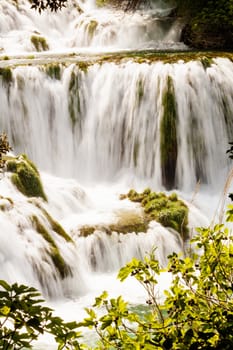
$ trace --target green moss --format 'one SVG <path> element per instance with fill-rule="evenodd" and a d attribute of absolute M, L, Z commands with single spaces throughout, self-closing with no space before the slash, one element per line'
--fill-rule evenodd
<path fill-rule="evenodd" d="M 35 57 L 35 55 L 29 55 L 28 54 L 27 59 L 34 59 Z"/>
<path fill-rule="evenodd" d="M 31 219 L 33 225 L 38 233 L 49 243 L 50 251 L 50 255 L 55 267 L 58 271 L 60 274 L 61 278 L 64 278 L 72 273 L 69 267 L 66 263 L 61 255 L 59 250 L 55 242 L 44 225 L 41 223 L 37 216 L 33 215 L 32 215 L 30 219 Z"/>
<path fill-rule="evenodd" d="M 28 197 L 40 197 L 47 201 L 46 196 L 44 192 L 39 173 L 34 164 L 30 161 L 28 159 L 24 154 L 12 160 L 7 161 L 6 165 L 9 172 L 13 172 L 11 179 L 12 183 L 16 186 L 18 190 Z"/>
<path fill-rule="evenodd" d="M 200 62 L 201 62 L 205 70 L 210 67 L 211 67 L 212 62 L 212 58 L 211 58 L 204 56 L 200 58 Z"/>
<path fill-rule="evenodd" d="M 73 129 L 78 121 L 79 121 L 79 127 L 81 130 L 81 110 L 80 95 L 79 80 L 81 72 L 75 71 L 77 72 L 72 71 L 70 79 L 69 88 L 69 98 L 68 102 L 69 114 L 72 124 Z"/>
<path fill-rule="evenodd" d="M 140 105 L 141 102 L 144 95 L 144 85 L 141 79 L 140 78 L 137 82 L 137 87 L 136 91 L 138 104 Z"/>
<path fill-rule="evenodd" d="M 176 128 L 177 118 L 176 103 L 173 84 L 171 77 L 168 77 L 167 82 L 167 89 L 164 91 L 162 103 L 163 103 L 163 115 L 161 120 L 160 129 L 160 154 L 161 160 L 162 182 L 166 189 L 170 189 L 174 188 L 175 184 L 175 176 L 177 156 L 177 133 Z"/>
<path fill-rule="evenodd" d="M 90 226 L 86 225 L 80 228 L 80 236 L 85 237 L 86 237 L 92 234 L 97 230 L 103 231 L 104 232 L 109 235 L 113 232 L 124 234 L 146 232 L 148 228 L 148 223 L 145 219 L 144 215 L 136 213 L 136 212 L 131 210 L 127 211 L 123 210 L 118 213 L 118 218 L 116 223 L 108 225 L 98 225 Z"/>
<path fill-rule="evenodd" d="M 140 144 L 139 141 L 136 140 L 134 143 L 133 150 L 133 156 L 134 166 L 137 167 L 138 159 L 139 152 L 140 148 Z"/>
<path fill-rule="evenodd" d="M 41 36 L 36 35 L 32 35 L 34 36 L 31 36 L 31 42 L 34 46 L 37 52 L 38 51 L 47 51 L 49 48 L 45 38 Z"/>
<path fill-rule="evenodd" d="M 134 189 L 132 189 L 128 192 L 127 196 L 131 201 L 136 202 L 141 202 L 143 198 L 144 195 L 136 192 Z"/>
<path fill-rule="evenodd" d="M 13 200 L 11 198 L 2 196 L 0 194 L 0 210 L 5 211 L 10 209 L 14 204 Z"/>
<path fill-rule="evenodd" d="M 88 34 L 90 39 L 92 39 L 94 35 L 94 33 L 98 25 L 97 21 L 93 20 L 92 19 L 88 25 Z"/>
<path fill-rule="evenodd" d="M 67 242 L 72 242 L 73 244 L 73 240 L 72 239 L 63 228 L 57 221 L 53 219 L 51 215 L 43 208 L 41 208 L 41 209 L 43 213 L 47 219 L 53 231 L 57 233 L 60 236 L 64 238 Z"/>
<path fill-rule="evenodd" d="M 40 175 L 38 170 L 34 163 L 28 158 L 26 154 L 21 154 L 20 156 L 20 160 L 22 158 L 23 160 L 27 162 L 30 166 L 31 167 L 32 167 L 35 172 L 38 176 Z"/>
<path fill-rule="evenodd" d="M 153 192 L 148 188 L 141 193 L 139 193 L 132 189 L 126 194 L 120 195 L 120 199 L 125 199 L 127 198 L 134 202 L 140 203 L 142 208 L 142 212 L 137 212 L 134 210 L 122 210 L 117 213 L 118 218 L 116 223 L 108 225 L 94 225 L 90 226 L 86 225 L 80 228 L 80 236 L 86 237 L 92 234 L 97 230 L 101 230 L 108 234 L 113 232 L 125 234 L 135 232 L 133 233 L 147 232 L 150 221 L 155 220 L 165 227 L 169 227 L 179 232 L 183 239 L 187 239 L 189 231 L 188 228 L 188 208 L 184 202 L 178 199 L 177 193 L 173 193 L 168 196 L 162 192 Z"/>
<path fill-rule="evenodd" d="M 109 0 L 97 0 L 95 1 L 96 3 L 97 8 L 98 7 L 102 7 L 106 6 L 109 2 Z"/>
<path fill-rule="evenodd" d="M 53 79 L 60 80 L 61 78 L 61 66 L 57 63 L 52 63 L 54 64 L 50 64 L 46 65 L 46 74 Z"/>
<path fill-rule="evenodd" d="M 8 67 L 4 67 L 6 68 L 0 68 L 0 76 L 3 82 L 3 83 L 8 84 L 12 82 L 13 80 L 12 70 Z"/>
<path fill-rule="evenodd" d="M 77 62 L 77 67 L 78 65 L 79 69 L 85 73 L 88 71 L 88 68 L 91 63 L 89 62 L 88 62 L 81 61 Z"/>
<path fill-rule="evenodd" d="M 16 172 L 17 170 L 17 164 L 15 160 L 8 160 L 6 164 L 7 170 L 9 172 Z"/>
<path fill-rule="evenodd" d="M 86 226 L 84 226 L 79 229 L 80 235 L 82 237 L 86 237 L 93 234 L 97 228 L 98 227 L 92 226 L 84 225 Z"/>
<path fill-rule="evenodd" d="M 140 51 L 141 52 L 133 51 L 130 52 L 109 54 L 101 55 L 97 55 L 87 62 L 86 60 L 85 62 L 88 66 L 97 62 L 97 63 L 101 64 L 109 62 L 117 64 L 121 64 L 122 62 L 133 61 L 140 64 L 143 63 L 151 64 L 155 62 L 160 62 L 172 64 L 181 61 L 185 63 L 192 61 L 201 61 L 204 56 L 209 62 L 212 63 L 212 60 L 217 57 L 222 57 L 227 58 L 232 61 L 233 57 L 233 52 L 215 51 L 196 51 L 162 52 Z"/>
<path fill-rule="evenodd" d="M 141 193 L 138 193 L 134 190 L 130 190 L 127 195 L 124 195 L 124 198 L 127 198 L 134 202 L 139 202 L 143 208 L 145 217 L 143 222 L 148 223 L 152 220 L 155 220 L 165 227 L 170 227 L 174 229 L 181 234 L 183 239 L 187 238 L 189 230 L 188 229 L 188 208 L 184 202 L 179 200 L 176 193 L 172 193 L 171 195 L 167 196 L 162 192 L 151 192 L 148 188 Z M 123 196 L 120 197 L 123 198 Z"/>
<path fill-rule="evenodd" d="M 117 213 L 117 218 L 118 216 L 117 222 L 114 224 L 109 225 L 109 228 L 111 232 L 123 233 L 124 234 L 131 233 L 135 233 L 146 232 L 148 228 L 148 222 L 143 214 L 144 213 L 140 213 L 133 211 L 135 210 L 122 210 Z"/>

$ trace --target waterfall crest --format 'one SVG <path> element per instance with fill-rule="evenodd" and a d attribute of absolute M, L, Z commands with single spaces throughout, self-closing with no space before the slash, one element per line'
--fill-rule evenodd
<path fill-rule="evenodd" d="M 169 138 L 163 143 L 163 118 L 170 113 L 165 107 L 164 100 L 168 91 L 168 79 L 172 80 L 176 118 L 175 123 L 177 151 L 172 170 L 167 169 L 173 179 L 173 187 L 183 191 L 192 191 L 198 181 L 216 189 L 222 185 L 228 169 L 228 161 L 223 156 L 231 137 L 232 124 L 230 111 L 233 107 L 233 85 L 232 62 L 226 59 L 214 59 L 212 65 L 206 70 L 200 61 L 165 64 L 161 62 L 142 64 L 130 61 L 118 64 L 113 63 L 95 64 L 88 66 L 72 64 L 68 66 L 61 64 L 11 68 L 8 81 L 2 77 L 0 100 L 1 129 L 6 131 L 16 153 L 28 153 L 29 157 L 43 170 L 59 176 L 72 177 L 81 181 L 109 181 L 120 176 L 133 173 L 136 178 L 152 180 L 155 188 L 166 188 L 161 169 L 164 152 L 168 154 L 169 147 L 173 147 Z M 172 152 L 168 157 L 173 158 Z"/>

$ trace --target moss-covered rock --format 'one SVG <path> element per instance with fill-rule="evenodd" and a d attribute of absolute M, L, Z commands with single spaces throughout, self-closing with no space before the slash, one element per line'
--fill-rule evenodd
<path fill-rule="evenodd" d="M 136 88 L 136 100 L 138 105 L 140 105 L 144 95 L 144 81 L 143 83 L 142 79 L 140 79 L 137 81 Z"/>
<path fill-rule="evenodd" d="M 31 197 L 40 197 L 47 201 L 47 197 L 46 196 L 41 182 L 40 175 L 35 165 L 28 159 L 26 155 L 20 155 L 20 156 L 10 160 L 6 162 L 7 171 L 13 173 L 11 177 L 12 183 L 16 186 L 18 190 L 26 196 Z"/>
<path fill-rule="evenodd" d="M 75 126 L 75 125 L 79 118 L 81 109 L 80 103 L 79 90 L 79 78 L 78 74 L 73 71 L 72 71 L 70 79 L 69 88 L 69 113 L 73 129 Z"/>
<path fill-rule="evenodd" d="M 96 231 L 101 231 L 110 234 L 113 232 L 125 234 L 130 233 L 134 233 L 147 232 L 150 222 L 154 220 L 158 222 L 165 227 L 169 227 L 179 232 L 183 240 L 188 238 L 189 229 L 188 228 L 188 208 L 184 202 L 178 198 L 177 194 L 173 193 L 168 196 L 162 192 L 153 192 L 147 187 L 143 192 L 139 193 L 132 189 L 126 194 L 119 195 L 121 200 L 126 199 L 126 198 L 136 203 L 140 203 L 142 210 L 121 210 L 115 214 L 117 214 L 117 218 L 116 223 L 100 225 L 85 225 L 78 229 L 80 236 L 85 237 L 91 235 Z"/>
<path fill-rule="evenodd" d="M 170 190 L 175 187 L 175 177 L 177 157 L 178 148 L 177 143 L 177 132 L 176 128 L 177 118 L 177 110 L 173 82 L 170 76 L 167 80 L 167 87 L 163 95 L 163 115 L 161 120 L 160 129 L 160 148 L 161 164 L 162 178 L 162 182 L 166 189 Z"/>
<path fill-rule="evenodd" d="M 8 84 L 12 82 L 13 80 L 13 76 L 11 68 L 7 67 L 3 68 L 0 68 L 0 77 L 2 81 L 4 84 Z"/>
<path fill-rule="evenodd" d="M 57 63 L 54 63 L 46 65 L 45 70 L 46 68 L 46 74 L 52 78 L 53 79 L 60 80 L 61 78 L 61 66 Z"/>
<path fill-rule="evenodd" d="M 39 202 L 37 198 L 31 198 L 27 201 L 36 207 L 41 211 L 41 213 L 46 220 L 49 226 L 49 229 L 52 229 L 55 233 L 61 237 L 67 242 L 69 242 L 74 243 L 74 242 L 70 236 L 64 229 L 59 222 L 54 219 L 43 206 L 43 202 L 42 204 L 40 200 Z"/>
<path fill-rule="evenodd" d="M 109 4 L 109 0 L 96 0 L 95 2 L 97 7 L 103 7 Z"/>
<path fill-rule="evenodd" d="M 52 230 L 58 235 L 65 239 L 67 242 L 71 242 L 74 243 L 72 239 L 60 224 L 43 208 L 41 208 L 41 210 L 44 215 L 48 221 L 50 225 Z"/>
<path fill-rule="evenodd" d="M 0 194 L 0 210 L 5 211 L 6 211 L 12 208 L 14 204 L 13 200 L 11 198 L 2 196 Z"/>
<path fill-rule="evenodd" d="M 69 266 L 67 265 L 60 252 L 54 240 L 50 234 L 48 230 L 41 222 L 36 215 L 32 215 L 30 219 L 31 219 L 32 224 L 37 232 L 49 243 L 49 253 L 56 269 L 57 269 L 62 279 L 63 278 L 64 278 L 71 274 L 71 270 Z"/>
<path fill-rule="evenodd" d="M 165 227 L 170 227 L 174 229 L 181 234 L 182 238 L 186 239 L 188 235 L 188 208 L 185 203 L 181 200 L 179 200 L 176 193 L 172 193 L 172 194 L 168 196 L 162 192 L 153 192 L 149 189 L 145 189 L 142 193 L 139 193 L 134 190 L 130 190 L 127 195 L 121 195 L 121 199 L 127 198 L 132 201 L 140 203 L 144 210 L 144 216 L 145 214 L 144 222 L 148 223 L 153 220 L 155 220 Z"/>
<path fill-rule="evenodd" d="M 41 36 L 37 35 L 32 35 L 30 41 L 31 39 L 31 42 L 34 46 L 37 52 L 38 51 L 45 51 L 49 50 L 49 47 L 47 43 L 45 38 Z"/>
<path fill-rule="evenodd" d="M 200 60 L 205 70 L 206 69 L 208 68 L 211 67 L 213 59 L 212 61 L 212 59 L 205 56 L 202 56 Z"/>
<path fill-rule="evenodd" d="M 135 233 L 146 232 L 148 228 L 148 223 L 145 217 L 142 212 L 140 212 L 133 210 L 120 210 L 117 214 L 117 219 L 115 223 L 103 225 L 91 225 L 93 226 L 86 225 L 82 226 L 79 230 L 79 236 L 86 237 L 92 234 L 96 231 L 101 231 L 106 233 L 110 235 L 114 232 L 121 234 Z"/>
<path fill-rule="evenodd" d="M 93 20 L 92 19 L 88 25 L 88 34 L 90 39 L 92 39 L 94 35 L 96 29 L 98 25 L 97 21 Z"/>

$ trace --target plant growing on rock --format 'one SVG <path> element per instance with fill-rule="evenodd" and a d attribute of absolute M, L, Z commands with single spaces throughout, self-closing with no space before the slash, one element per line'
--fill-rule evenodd
<path fill-rule="evenodd" d="M 29 197 L 40 197 L 47 201 L 47 199 L 41 182 L 40 175 L 35 165 L 28 159 L 26 155 L 22 155 L 15 158 L 8 160 L 6 164 L 8 172 L 12 172 L 11 181 L 17 188 L 20 192 Z"/>
<path fill-rule="evenodd" d="M 162 192 L 153 192 L 149 189 L 145 189 L 142 193 L 139 193 L 134 190 L 130 190 L 127 195 L 121 195 L 121 199 L 127 198 L 132 201 L 140 203 L 144 210 L 145 220 L 147 223 L 153 220 L 155 220 L 165 227 L 170 227 L 174 229 L 181 234 L 182 238 L 186 239 L 188 235 L 188 208 L 184 202 L 178 199 L 176 193 L 172 193 L 171 195 L 167 196 Z"/>
<path fill-rule="evenodd" d="M 194 238 L 193 242 L 201 252 L 201 256 L 197 254 L 184 258 L 174 253 L 170 256 L 166 271 L 173 274 L 173 279 L 169 290 L 165 291 L 165 300 L 161 302 L 158 298 L 156 290 L 159 275 L 165 271 L 160 268 L 159 263 L 155 258 L 153 252 L 142 261 L 134 259 L 119 271 L 118 278 L 122 281 L 132 276 L 143 286 L 147 293 L 147 312 L 141 316 L 132 310 L 129 304 L 120 297 L 108 300 L 106 291 L 96 299 L 93 308 L 86 309 L 88 315 L 79 325 L 94 329 L 98 335 L 99 342 L 92 350 L 109 349 L 134 350 L 144 349 L 151 350 L 155 349 L 168 350 L 230 350 L 233 346 L 232 324 L 233 320 L 233 302 L 232 298 L 233 286 L 233 277 L 232 273 L 233 267 L 233 239 L 227 228 L 222 225 L 217 225 L 213 228 L 205 228 L 199 229 L 199 234 Z M 232 206 L 227 214 L 227 221 L 233 221 Z M 97 312 L 100 307 L 102 312 L 100 317 Z"/>
<path fill-rule="evenodd" d="M 3 157 L 11 150 L 12 150 L 8 141 L 7 135 L 5 133 L 1 133 L 3 134 L 0 134 L 0 171 L 2 171 L 5 166 L 6 160 L 7 159 Z"/>

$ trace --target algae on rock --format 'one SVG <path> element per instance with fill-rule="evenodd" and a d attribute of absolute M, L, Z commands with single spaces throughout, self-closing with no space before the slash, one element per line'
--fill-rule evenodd
<path fill-rule="evenodd" d="M 13 76 L 11 68 L 7 67 L 3 68 L 0 68 L 0 77 L 4 85 L 5 83 L 6 85 L 12 82 L 13 78 Z"/>
<path fill-rule="evenodd" d="M 52 230 L 58 235 L 66 240 L 66 242 L 70 242 L 74 243 L 72 239 L 60 224 L 43 208 L 40 206 L 38 206 L 41 210 L 44 215 L 48 221 L 50 225 Z"/>
<path fill-rule="evenodd" d="M 82 133 L 82 121 L 83 115 L 85 115 L 86 114 L 82 112 L 85 107 L 85 103 L 83 97 L 82 99 L 83 94 L 82 81 L 83 74 L 86 74 L 88 66 L 84 63 L 82 66 L 82 62 L 78 62 L 77 66 L 78 68 L 79 69 L 74 69 L 71 73 L 69 85 L 68 96 L 68 102 L 69 114 L 71 121 L 72 125 L 72 129 L 76 128 L 77 131 L 79 131 L 81 137 Z"/>
<path fill-rule="evenodd" d="M 7 171 L 12 172 L 11 181 L 16 186 L 18 190 L 26 196 L 31 197 L 40 197 L 47 201 L 47 198 L 44 191 L 43 186 L 41 182 L 40 175 L 35 165 L 28 159 L 26 155 L 21 155 L 6 162 Z"/>
<path fill-rule="evenodd" d="M 143 212 L 137 212 L 134 210 L 119 210 L 117 213 L 117 219 L 115 223 L 98 225 L 84 225 L 79 229 L 79 233 L 81 237 L 86 237 L 92 234 L 96 231 L 100 231 L 104 232 L 109 235 L 115 232 L 119 234 L 137 233 L 146 232 L 148 228 L 148 223 L 145 219 Z"/>
<path fill-rule="evenodd" d="M 168 77 L 167 82 L 167 89 L 164 91 L 162 103 L 163 103 L 163 115 L 161 120 L 160 129 L 160 143 L 161 161 L 162 181 L 165 188 L 169 190 L 175 187 L 175 177 L 177 157 L 178 148 L 177 143 L 177 131 L 176 127 L 177 119 L 177 110 L 173 83 L 171 77 Z"/>
<path fill-rule="evenodd" d="M 37 232 L 49 243 L 49 253 L 56 269 L 57 269 L 60 275 L 63 279 L 69 275 L 71 275 L 71 270 L 63 258 L 54 240 L 47 229 L 41 222 L 36 215 L 32 215 L 30 219 Z"/>
<path fill-rule="evenodd" d="M 37 35 L 32 35 L 31 38 L 31 42 L 34 46 L 36 50 L 36 51 L 40 52 L 38 51 L 46 51 L 50 48 L 49 47 L 47 43 L 45 38 L 41 36 Z"/>
<path fill-rule="evenodd" d="M 165 227 L 170 227 L 174 229 L 181 234 L 182 238 L 186 239 L 188 235 L 188 208 L 186 204 L 181 200 L 179 200 L 176 193 L 172 193 L 171 195 L 167 196 L 162 192 L 153 192 L 149 189 L 145 189 L 142 193 L 139 193 L 134 190 L 130 190 L 127 195 L 121 195 L 121 199 L 127 198 L 132 201 L 140 203 L 144 210 L 145 216 L 145 221 L 148 222 L 155 220 Z"/>
<path fill-rule="evenodd" d="M 61 80 L 61 65 L 60 67 L 59 63 L 51 63 L 53 64 L 48 64 L 45 66 L 46 74 L 53 79 L 60 80 Z"/>
<path fill-rule="evenodd" d="M 96 20 L 91 20 L 90 23 L 89 22 L 87 29 L 88 27 L 88 35 L 90 39 L 92 39 L 94 35 L 96 29 L 98 25 L 98 24 Z"/>

